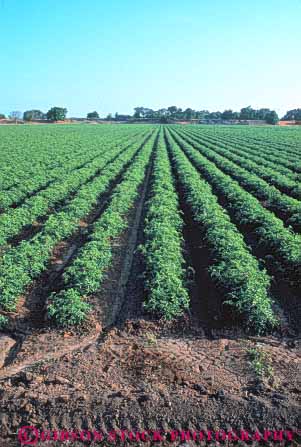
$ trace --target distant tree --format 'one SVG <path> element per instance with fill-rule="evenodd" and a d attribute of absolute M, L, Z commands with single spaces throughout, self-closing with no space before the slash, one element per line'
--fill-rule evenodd
<path fill-rule="evenodd" d="M 297 108 L 299 109 L 294 109 L 287 111 L 285 115 L 282 119 L 285 120 L 289 120 L 287 121 L 294 120 L 301 120 L 301 108 Z"/>
<path fill-rule="evenodd" d="M 167 108 L 169 115 L 169 116 L 174 117 L 176 114 L 178 110 L 179 109 L 175 106 L 171 106 Z"/>
<path fill-rule="evenodd" d="M 267 115 L 271 112 L 271 110 L 267 108 L 262 108 L 260 109 L 255 111 L 255 118 L 259 120 L 265 120 Z"/>
<path fill-rule="evenodd" d="M 142 109 L 144 108 L 141 107 L 135 107 L 134 110 L 135 111 L 133 116 L 135 116 L 133 117 L 137 119 L 141 118 Z"/>
<path fill-rule="evenodd" d="M 113 118 L 111 113 L 109 113 L 106 118 L 106 120 L 111 121 Z"/>
<path fill-rule="evenodd" d="M 159 116 L 165 116 L 169 113 L 168 112 L 166 108 L 163 108 L 158 110 Z"/>
<path fill-rule="evenodd" d="M 230 108 L 229 110 L 225 110 L 221 115 L 221 118 L 224 120 L 228 120 L 235 119 L 237 118 L 239 114 L 237 112 L 233 112 Z"/>
<path fill-rule="evenodd" d="M 207 110 L 200 110 L 202 111 L 198 111 L 197 114 L 197 118 L 200 119 L 207 119 L 208 116 L 210 112 Z"/>
<path fill-rule="evenodd" d="M 195 111 L 193 109 L 189 108 L 187 108 L 184 112 L 184 119 L 189 120 L 193 119 L 195 115 Z"/>
<path fill-rule="evenodd" d="M 47 119 L 51 121 L 64 121 L 66 118 L 67 113 L 67 109 L 66 108 L 56 107 L 52 107 L 47 113 Z"/>
<path fill-rule="evenodd" d="M 4 114 L 0 113 L 0 119 L 5 119 L 6 117 Z"/>
<path fill-rule="evenodd" d="M 222 113 L 219 111 L 215 111 L 217 112 L 213 112 L 209 113 L 207 117 L 205 118 L 210 119 L 221 119 L 221 117 Z"/>
<path fill-rule="evenodd" d="M 182 108 L 177 108 L 177 110 L 174 116 L 176 119 L 182 119 L 183 113 Z"/>
<path fill-rule="evenodd" d="M 252 120 L 256 119 L 256 110 L 254 110 L 251 106 L 247 106 L 249 107 L 242 108 L 240 112 L 240 119 L 245 120 Z"/>
<path fill-rule="evenodd" d="M 38 110 L 27 110 L 29 111 L 25 111 L 23 115 L 23 120 L 25 121 L 29 121 L 42 119 L 46 116 L 45 115 L 42 111 Z"/>
<path fill-rule="evenodd" d="M 133 109 L 135 110 L 133 117 L 137 119 L 143 118 L 147 118 L 152 119 L 154 114 L 154 112 L 152 109 L 143 107 L 137 107 Z"/>
<path fill-rule="evenodd" d="M 91 120 L 95 119 L 99 119 L 99 115 L 97 111 L 92 111 L 94 112 L 89 112 L 87 115 L 87 119 L 91 119 Z"/>
<path fill-rule="evenodd" d="M 270 124 L 274 125 L 278 123 L 279 119 L 278 114 L 274 111 L 270 111 L 270 112 L 266 114 L 265 119 L 268 124 Z"/>
<path fill-rule="evenodd" d="M 10 118 L 16 120 L 16 121 L 21 119 L 22 115 L 23 114 L 19 111 L 12 111 L 9 115 Z"/>

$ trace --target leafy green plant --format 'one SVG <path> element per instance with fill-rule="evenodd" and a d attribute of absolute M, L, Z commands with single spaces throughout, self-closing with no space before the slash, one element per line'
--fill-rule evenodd
<path fill-rule="evenodd" d="M 154 133 L 134 158 L 132 163 L 124 174 L 123 178 L 114 191 L 112 195 L 108 206 L 99 219 L 94 223 L 92 231 L 89 237 L 89 241 L 79 250 L 78 255 L 72 263 L 66 269 L 63 276 L 64 283 L 63 288 L 58 294 L 59 304 L 56 308 L 58 313 L 60 306 L 64 307 L 64 314 L 68 314 L 69 320 L 73 312 L 77 315 L 77 308 L 74 309 L 73 303 L 69 298 L 70 294 L 76 296 L 77 300 L 82 296 L 86 296 L 95 293 L 100 289 L 102 281 L 106 272 L 110 265 L 112 257 L 113 242 L 122 232 L 128 225 L 128 213 L 138 196 L 138 190 L 144 178 L 146 169 L 149 162 L 154 142 L 156 136 Z M 54 313 L 50 304 L 49 315 L 55 317 L 56 313 Z M 54 293 L 51 298 L 56 302 L 56 296 Z M 76 325 L 78 319 L 71 319 Z"/>
<path fill-rule="evenodd" d="M 265 246 L 267 250 L 271 250 L 275 254 L 285 267 L 289 267 L 295 272 L 301 265 L 301 253 L 300 249 L 301 241 L 301 235 L 295 234 L 289 229 L 285 227 L 282 221 L 271 212 L 263 207 L 259 201 L 253 196 L 242 188 L 239 184 L 228 175 L 224 174 L 215 164 L 210 161 L 191 145 L 186 142 L 179 135 L 175 135 L 175 140 L 205 179 L 209 182 L 214 191 L 226 199 L 225 204 L 225 209 L 231 211 L 234 221 L 240 224 L 247 224 L 253 226 L 258 239 L 258 243 Z"/>
<path fill-rule="evenodd" d="M 0 314 L 0 330 L 2 330 L 6 328 L 8 324 L 8 320 L 9 321 L 7 317 L 3 315 Z"/>
<path fill-rule="evenodd" d="M 80 188 L 69 203 L 64 206 L 62 210 L 50 215 L 46 221 L 42 230 L 31 239 L 22 241 L 20 245 L 5 252 L 5 254 L 0 265 L 0 306 L 6 310 L 14 310 L 18 299 L 25 289 L 46 267 L 53 249 L 57 243 L 71 235 L 78 227 L 81 219 L 88 215 L 98 202 L 113 181 L 147 141 L 154 130 L 152 128 L 145 137 L 143 132 L 141 138 L 133 144 L 128 145 L 124 151 L 117 150 L 112 162 L 102 170 L 102 175 L 95 178 L 90 182 Z M 103 156 L 102 163 L 104 167 L 112 158 L 112 154 L 110 151 Z"/>
<path fill-rule="evenodd" d="M 146 269 L 145 276 L 146 280 L 145 284 L 147 292 L 147 297 L 144 304 L 144 308 L 170 319 L 182 313 L 189 305 L 189 296 L 184 284 L 184 260 L 182 250 L 183 239 L 182 234 L 182 227 L 183 223 L 180 214 L 177 194 L 174 187 L 170 164 L 162 133 L 161 131 L 157 144 L 155 155 L 150 198 L 147 204 L 147 211 L 144 230 L 146 242 L 141 249 L 145 257 Z"/>
<path fill-rule="evenodd" d="M 246 318 L 247 324 L 259 333 L 275 325 L 276 321 L 272 308 L 269 293 L 270 279 L 265 271 L 260 269 L 258 262 L 251 254 L 243 239 L 242 235 L 231 221 L 229 216 L 219 203 L 210 186 L 198 173 L 175 140 L 171 138 L 169 131 L 166 132 L 167 139 L 180 183 L 185 193 L 186 200 L 191 208 L 195 221 L 199 223 L 211 250 L 214 261 L 209 270 L 213 280 L 225 290 L 228 303 Z"/>
<path fill-rule="evenodd" d="M 259 378 L 265 378 L 269 379 L 273 377 L 274 372 L 270 362 L 270 359 L 268 355 L 263 349 L 255 348 L 251 348 L 247 351 L 249 358 L 251 367 Z"/>
<path fill-rule="evenodd" d="M 82 324 L 81 323 L 85 320 L 90 309 L 89 304 L 84 301 L 82 295 L 78 292 L 72 289 L 58 293 L 50 295 L 51 304 L 48 305 L 48 315 L 55 320 L 58 325 L 65 327 Z"/>

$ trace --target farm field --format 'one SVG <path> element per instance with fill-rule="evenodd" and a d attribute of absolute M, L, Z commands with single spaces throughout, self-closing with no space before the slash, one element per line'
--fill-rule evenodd
<path fill-rule="evenodd" d="M 253 425 L 284 421 L 297 425 L 300 400 L 300 340 L 299 323 L 301 315 L 301 130 L 297 128 L 140 124 L 136 125 L 67 125 L 13 126 L 0 128 L 0 324 L 2 399 L 0 410 L 9 407 L 10 420 L 5 422 L 8 433 L 29 416 L 36 419 L 62 418 L 63 408 L 70 410 L 80 396 L 87 394 L 86 410 L 75 416 L 81 421 L 92 416 L 100 406 L 123 412 L 119 394 L 121 387 L 146 403 L 145 409 L 130 399 L 125 410 L 135 423 L 163 418 L 170 407 L 179 408 L 189 401 L 195 418 L 207 408 L 207 422 L 211 423 L 225 393 L 230 395 L 219 421 L 228 422 L 238 408 L 246 416 L 254 409 Z M 290 401 L 281 415 L 271 404 L 275 393 Z M 250 387 L 263 397 L 263 403 L 242 398 Z M 74 389 L 73 403 L 68 399 L 57 408 L 56 403 L 71 385 Z M 118 399 L 99 402 L 93 396 L 100 392 L 105 396 L 116 392 Z M 263 365 L 259 373 L 252 369 L 252 355 L 260 357 Z M 205 377 L 208 370 L 216 371 L 216 382 L 210 384 Z M 20 403 L 24 396 L 31 400 L 31 410 L 24 409 Z M 150 403 L 157 398 L 160 411 L 156 414 Z M 53 401 L 45 410 L 44 394 Z M 86 392 L 70 384 L 85 383 Z M 200 381 L 205 384 L 206 392 L 200 392 Z M 179 425 L 184 417 L 179 409 Z M 51 391 L 45 388 L 46 377 Z"/>

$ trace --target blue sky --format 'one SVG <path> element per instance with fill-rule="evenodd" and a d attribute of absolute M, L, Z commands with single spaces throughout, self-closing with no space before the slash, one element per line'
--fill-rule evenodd
<path fill-rule="evenodd" d="M 110 112 L 131 113 L 134 106 L 147 106 L 155 109 L 171 105 L 213 110 L 229 108 L 237 110 L 244 106 L 262 107 L 267 106 L 276 109 L 281 115 L 288 109 L 301 107 L 300 73 L 301 69 L 301 0 L 282 1 L 278 0 L 161 0 L 143 1 L 117 0 L 110 1 L 98 0 L 0 0 L 0 37 L 1 41 L 0 100 L 0 112 L 37 108 L 47 111 L 52 105 L 67 106 L 70 116 L 82 116 L 96 108 L 102 115 Z"/>

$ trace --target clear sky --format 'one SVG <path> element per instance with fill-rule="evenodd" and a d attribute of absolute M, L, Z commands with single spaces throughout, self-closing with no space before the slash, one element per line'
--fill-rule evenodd
<path fill-rule="evenodd" d="M 132 113 L 134 106 L 144 106 L 156 109 L 170 105 L 212 110 L 230 108 L 237 110 L 244 106 L 251 105 L 256 108 L 268 106 L 277 110 L 280 115 L 288 109 L 301 107 L 300 75 L 301 71 L 301 0 L 133 0 L 0 0 L 0 38 L 1 44 L 0 65 L 0 112 L 37 108 L 46 111 L 52 106 L 67 106 L 70 116 L 84 116 L 88 111 L 97 110 L 100 114 L 115 113 Z"/>

